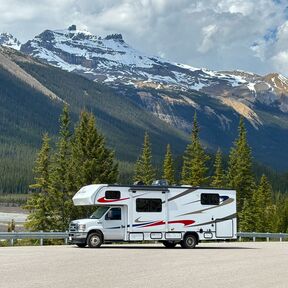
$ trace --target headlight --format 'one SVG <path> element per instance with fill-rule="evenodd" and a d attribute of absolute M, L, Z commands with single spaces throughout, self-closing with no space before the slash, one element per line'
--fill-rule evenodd
<path fill-rule="evenodd" d="M 79 224 L 78 227 L 78 231 L 81 231 L 79 232 L 84 231 L 86 230 L 86 224 Z"/>

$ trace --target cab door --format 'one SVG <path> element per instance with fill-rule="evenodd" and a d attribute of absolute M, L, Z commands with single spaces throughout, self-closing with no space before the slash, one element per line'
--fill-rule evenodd
<path fill-rule="evenodd" d="M 104 240 L 123 240 L 124 238 L 125 226 L 125 222 L 124 207 L 119 206 L 121 207 L 112 207 L 108 210 L 104 216 L 102 224 L 103 228 Z"/>

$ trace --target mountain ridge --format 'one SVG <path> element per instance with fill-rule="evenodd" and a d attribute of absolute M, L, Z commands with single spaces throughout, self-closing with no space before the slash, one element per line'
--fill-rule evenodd
<path fill-rule="evenodd" d="M 277 106 L 280 111 L 288 112 L 288 103 L 287 98 L 282 96 L 288 94 L 288 80 L 282 75 L 276 73 L 268 74 L 263 76 L 245 71 L 214 71 L 203 68 L 196 68 L 188 65 L 176 63 L 154 56 L 150 56 L 136 50 L 125 42 L 121 34 L 114 34 L 104 37 L 96 36 L 86 31 L 79 30 L 73 25 L 67 29 L 61 30 L 46 30 L 21 46 L 21 51 L 59 68 L 77 73 L 94 81 L 103 82 L 113 86 L 125 84 L 137 88 L 151 86 L 157 87 L 164 86 L 167 90 L 186 91 L 192 90 L 205 93 L 211 97 L 221 98 L 222 103 L 231 107 L 239 114 L 243 116 L 257 128 L 260 124 L 259 117 L 250 117 L 251 113 L 240 113 L 252 109 L 253 103 L 257 101 L 268 105 L 272 104 Z M 246 108 L 238 110 L 238 106 Z M 233 105 L 238 101 L 240 105 Z M 225 98 L 231 98 L 228 102 Z"/>

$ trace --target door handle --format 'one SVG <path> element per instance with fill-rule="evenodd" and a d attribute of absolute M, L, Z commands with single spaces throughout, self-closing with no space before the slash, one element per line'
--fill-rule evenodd
<path fill-rule="evenodd" d="M 123 225 L 121 225 L 121 228 L 125 228 L 125 226 Z"/>

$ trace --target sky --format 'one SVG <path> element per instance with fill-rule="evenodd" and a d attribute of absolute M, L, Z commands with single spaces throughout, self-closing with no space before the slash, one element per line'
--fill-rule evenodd
<path fill-rule="evenodd" d="M 63 29 L 75 23 L 80 29 L 85 29 L 98 36 L 103 36 L 113 33 L 121 33 L 125 41 L 133 47 L 149 54 L 160 56 L 175 62 L 187 64 L 196 67 L 203 67 L 215 70 L 226 70 L 239 69 L 264 74 L 271 72 L 278 72 L 288 76 L 288 0 L 127 0 L 4 0 L 0 0 L 0 32 L 9 32 L 23 43 L 47 29 Z"/>

